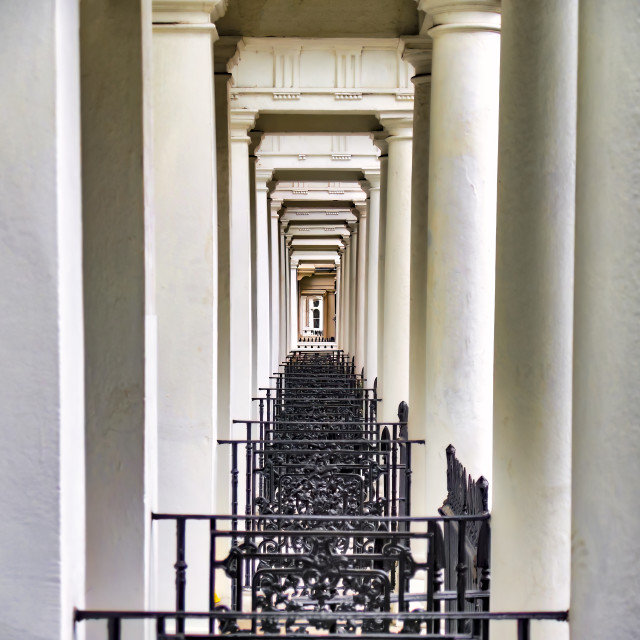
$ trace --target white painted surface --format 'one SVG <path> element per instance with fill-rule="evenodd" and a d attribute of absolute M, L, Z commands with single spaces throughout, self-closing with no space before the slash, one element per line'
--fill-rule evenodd
<path fill-rule="evenodd" d="M 412 124 L 411 114 L 405 114 L 402 118 L 383 118 L 382 123 L 390 134 L 386 141 L 388 145 L 387 186 L 387 203 L 386 207 L 384 281 L 383 357 L 379 367 L 383 388 L 380 410 L 382 421 L 396 421 L 399 403 L 408 400 L 409 388 L 409 315 L 410 299 L 409 295 L 410 265 L 411 218 Z"/>
<path fill-rule="evenodd" d="M 365 332 L 366 310 L 365 306 L 367 277 L 366 268 L 367 252 L 368 254 L 367 241 L 368 236 L 367 229 L 367 214 L 366 205 L 361 208 L 358 236 L 359 235 L 357 266 L 356 319 L 357 323 L 356 330 L 356 371 L 359 372 L 365 367 Z"/>
<path fill-rule="evenodd" d="M 230 419 L 251 419 L 252 382 L 251 378 L 252 360 L 251 295 L 250 191 L 249 168 L 249 147 L 250 139 L 247 134 L 255 122 L 255 114 L 232 110 L 231 121 L 230 155 L 231 160 L 230 201 L 230 375 Z"/>
<path fill-rule="evenodd" d="M 409 433 L 411 438 L 424 438 L 426 433 L 426 412 L 425 389 L 426 380 L 427 294 L 428 214 L 430 117 L 431 89 L 431 74 L 424 73 L 413 78 L 416 90 L 414 108 L 413 153 L 411 221 L 410 315 L 409 396 L 408 402 L 410 411 Z M 415 460 L 412 481 L 412 509 L 414 513 L 428 513 L 425 503 L 426 467 L 424 460 L 426 447 L 415 447 Z M 430 49 L 423 54 L 429 58 L 425 71 L 430 71 Z"/>
<path fill-rule="evenodd" d="M 577 640 L 636 639 L 640 625 L 640 584 L 637 569 L 640 552 L 640 521 L 637 508 L 640 479 L 640 396 L 637 389 L 640 376 L 640 344 L 637 337 L 640 315 L 640 289 L 638 285 L 640 246 L 640 104 L 637 99 L 640 92 L 640 5 L 633 0 L 605 3 L 588 0 L 580 1 L 579 28 L 575 298 L 572 529 L 571 637 Z"/>
<path fill-rule="evenodd" d="M 348 300 L 349 310 L 349 352 L 351 357 L 356 357 L 357 351 L 357 325 L 358 321 L 357 314 L 358 284 L 358 257 L 360 250 L 360 244 L 359 224 L 352 232 L 349 259 L 349 296 Z"/>
<path fill-rule="evenodd" d="M 290 298 L 289 305 L 290 321 L 289 325 L 290 337 L 290 341 L 289 345 L 291 351 L 298 349 L 298 336 L 299 332 L 298 319 L 298 295 L 297 262 L 291 260 L 289 267 L 290 278 L 289 279 L 289 292 Z"/>
<path fill-rule="evenodd" d="M 268 204 L 269 212 L 269 263 L 270 289 L 269 294 L 271 335 L 270 340 L 270 372 L 277 371 L 279 362 L 280 334 L 281 329 L 280 322 L 281 309 L 280 298 L 280 278 L 285 276 L 281 275 L 280 266 L 279 243 L 280 236 L 279 231 L 279 218 L 278 213 L 281 206 L 281 201 L 270 200 Z"/>
<path fill-rule="evenodd" d="M 370 112 L 380 109 L 391 111 L 404 111 L 413 98 L 413 88 L 409 80 L 411 73 L 410 65 L 402 60 L 400 41 L 395 38 L 358 39 L 338 38 L 264 38 L 244 37 L 239 44 L 237 53 L 228 65 L 234 77 L 233 100 L 238 107 L 274 113 L 327 112 L 341 113 Z"/>
<path fill-rule="evenodd" d="M 228 95 L 229 74 L 216 72 L 214 78 L 215 125 L 217 181 L 218 275 L 217 340 L 217 433 L 219 438 L 228 438 L 230 431 L 230 240 L 229 226 L 230 208 L 230 150 L 229 121 L 230 115 Z M 215 509 L 216 513 L 230 513 L 230 453 L 222 447 L 215 447 L 215 470 L 216 496 Z"/>
<path fill-rule="evenodd" d="M 287 275 L 288 269 L 285 231 L 280 226 L 279 233 L 279 263 L 281 275 L 279 285 L 280 315 L 279 357 L 279 362 L 284 361 L 288 350 L 288 308 L 287 285 L 288 280 Z"/>
<path fill-rule="evenodd" d="M 381 185 L 380 198 L 379 235 L 378 264 L 378 312 L 377 331 L 378 353 L 377 357 L 378 373 L 378 397 L 382 397 L 384 385 L 381 375 L 382 367 L 384 359 L 384 311 L 386 236 L 387 187 L 388 159 L 386 141 L 378 139 L 375 144 L 381 149 L 380 162 L 380 181 Z"/>
<path fill-rule="evenodd" d="M 13 3 L 3 8 L 0 90 L 4 118 L 12 124 L 0 133 L 2 143 L 0 197 L 0 266 L 4 275 L 0 287 L 0 353 L 5 366 L 0 376 L 0 404 L 2 411 L 0 483 L 3 517 L 0 526 L 2 577 L 0 581 L 0 636 L 6 640 L 72 637 L 72 607 L 84 605 L 84 486 L 83 327 L 82 315 L 80 151 L 78 32 L 78 8 L 75 2 L 49 0 L 35 7 L 26 3 Z"/>
<path fill-rule="evenodd" d="M 154 158 L 156 209 L 158 341 L 158 449 L 160 474 L 158 505 L 163 513 L 210 513 L 214 505 L 214 450 L 217 433 L 215 418 L 217 414 L 217 216 L 213 74 L 211 49 L 214 25 L 199 24 L 191 30 L 188 25 L 199 18 L 199 13 L 184 15 L 180 25 L 166 24 L 172 15 L 155 10 L 153 41 Z M 159 609 L 164 610 L 175 606 L 175 530 L 163 523 L 159 527 Z M 191 610 L 204 610 L 208 605 L 208 570 L 202 563 L 194 563 L 188 570 L 187 605 Z M 190 547 L 205 556 L 208 545 L 207 531 L 190 531 Z"/>
<path fill-rule="evenodd" d="M 147 362 L 157 358 L 146 330 L 153 325 L 153 265 L 146 263 L 145 252 L 151 256 L 149 230 L 153 228 L 153 206 L 150 173 L 152 158 L 152 132 L 149 128 L 150 95 L 143 92 L 150 69 L 151 25 L 151 2 L 119 4 L 100 0 L 82 4 L 81 19 L 83 231 L 85 328 L 87 552 L 87 606 L 94 608 L 146 608 L 151 604 L 148 577 L 150 558 L 150 511 L 156 493 L 147 453 L 154 450 L 156 434 L 153 379 L 145 378 Z M 124 637 L 139 636 L 140 627 L 133 623 Z"/>
<path fill-rule="evenodd" d="M 256 311 L 257 331 L 257 352 L 256 356 L 257 388 L 269 386 L 269 377 L 272 373 L 270 342 L 271 325 L 270 310 L 270 289 L 271 285 L 269 267 L 269 234 L 270 216 L 267 199 L 268 195 L 267 182 L 271 179 L 272 171 L 256 168 L 256 205 L 255 209 L 256 217 L 256 269 L 257 307 Z"/>
<path fill-rule="evenodd" d="M 446 494 L 446 447 L 451 443 L 456 447 L 459 458 L 473 477 L 490 476 L 492 455 L 492 385 L 498 118 L 499 56 L 499 15 L 494 13 L 474 14 L 438 14 L 437 20 L 452 20 L 429 30 L 433 43 L 428 222 L 426 382 L 427 492 L 427 512 L 434 513 Z"/>
<path fill-rule="evenodd" d="M 372 386 L 377 375 L 377 353 L 378 349 L 377 342 L 378 338 L 377 331 L 378 309 L 378 263 L 380 219 L 380 175 L 379 171 L 365 172 L 365 178 L 369 184 L 369 213 L 367 229 L 366 286 L 365 361 L 368 385 Z"/>
<path fill-rule="evenodd" d="M 565 610 L 569 607 L 571 487 L 571 428 L 576 99 L 578 1 L 544 1 L 535 6 L 504 0 L 502 7 L 502 45 L 498 205 L 497 226 L 492 537 L 492 609 L 497 610 Z M 532 637 L 549 639 L 568 638 L 568 625 L 538 622 L 532 626 Z M 491 638 L 513 638 L 513 632 L 503 623 L 495 623 Z"/>

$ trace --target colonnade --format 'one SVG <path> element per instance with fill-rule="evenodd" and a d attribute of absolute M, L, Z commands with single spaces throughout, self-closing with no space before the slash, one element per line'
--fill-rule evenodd
<path fill-rule="evenodd" d="M 398 402 L 409 399 L 412 437 L 425 437 L 427 456 L 413 478 L 421 510 L 432 513 L 443 501 L 444 449 L 452 441 L 472 476 L 489 476 L 492 488 L 492 609 L 570 609 L 573 638 L 632 638 L 639 623 L 637 575 L 640 521 L 633 507 L 640 474 L 637 323 L 640 316 L 638 187 L 640 8 L 634 0 L 541 2 L 420 0 L 430 17 L 418 38 L 406 38 L 405 55 L 415 67 L 414 113 L 378 113 L 379 170 L 364 172 L 369 198 L 335 262 L 338 297 L 336 343 L 352 352 L 370 380 L 379 377 L 383 420 L 394 419 Z M 298 272 L 278 217 L 283 203 L 268 199 L 271 176 L 255 159 L 257 111 L 233 109 L 227 94 L 229 75 L 215 66 L 211 53 L 221 2 L 166 2 L 112 3 L 47 0 L 47 27 L 25 3 L 5 9 L 13 24 L 0 34 L 13 56 L 2 92 L 16 125 L 0 160 L 4 180 L 0 200 L 9 222 L 2 230 L 5 311 L 0 312 L 4 362 L 20 363 L 2 378 L 2 408 L 10 427 L 0 468 L 11 495 L 3 497 L 2 539 L 10 541 L 4 565 L 10 580 L 0 587 L 0 600 L 13 604 L 6 624 L 30 633 L 68 638 L 71 607 L 150 608 L 158 601 L 149 584 L 156 542 L 150 539 L 149 511 L 226 511 L 228 466 L 212 454 L 214 440 L 231 435 L 230 416 L 252 417 L 251 397 L 298 338 Z M 34 596 L 46 615 L 29 616 Z M 544 637 L 562 638 L 563 630 L 549 627 Z M 45 576 L 46 588 L 34 588 L 33 575 Z M 192 572 L 193 594 L 205 577 Z M 51 83 L 25 83 L 18 78 L 44 78 Z M 34 34 L 26 44 L 14 34 Z M 80 27 L 80 43 L 68 36 Z"/>

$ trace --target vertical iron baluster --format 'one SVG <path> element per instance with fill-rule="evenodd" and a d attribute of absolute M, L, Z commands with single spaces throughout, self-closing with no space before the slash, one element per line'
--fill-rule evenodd
<path fill-rule="evenodd" d="M 164 635 L 166 631 L 165 622 L 165 617 L 161 616 L 157 618 L 156 623 L 156 635 L 159 636 Z"/>
<path fill-rule="evenodd" d="M 176 523 L 177 528 L 176 551 L 176 562 L 175 566 L 176 574 L 176 612 L 184 612 L 186 608 L 186 571 L 187 567 L 186 558 L 186 519 L 182 517 L 178 517 Z M 185 618 L 182 616 L 176 616 L 176 629 L 178 633 L 184 633 L 185 627 Z"/>
<path fill-rule="evenodd" d="M 245 515 L 250 516 L 252 512 L 252 492 L 253 460 L 251 438 L 251 422 L 246 422 L 246 449 L 245 498 L 246 502 L 245 507 Z M 250 582 L 250 562 L 245 562 L 245 586 L 248 586 Z M 246 518 L 245 523 L 245 531 L 250 531 L 252 527 L 252 522 L 250 518 Z M 249 536 L 245 534 L 245 542 L 249 543 Z"/>
<path fill-rule="evenodd" d="M 232 481 L 232 487 L 231 506 L 232 516 L 231 527 L 234 532 L 238 530 L 238 523 L 237 519 L 238 513 L 238 457 L 237 442 L 232 442 L 232 467 L 231 471 Z M 231 598 L 234 603 L 237 601 L 237 594 L 240 588 L 235 577 L 231 578 Z M 236 547 L 238 543 L 237 535 L 231 536 L 231 546 Z"/>
<path fill-rule="evenodd" d="M 530 619 L 522 619 L 518 620 L 517 627 L 517 636 L 518 640 L 530 640 Z"/>
<path fill-rule="evenodd" d="M 108 640 L 121 640 L 121 618 L 110 618 L 107 622 L 108 636 Z"/>
<path fill-rule="evenodd" d="M 456 588 L 457 594 L 457 609 L 460 613 L 465 610 L 467 583 L 467 577 L 466 538 L 466 521 L 460 520 L 458 523 L 458 546 L 457 553 L 458 555 L 456 568 L 457 578 L 457 584 Z M 466 619 L 458 619 L 458 632 L 463 634 L 466 624 Z"/>
<path fill-rule="evenodd" d="M 216 567 L 216 539 L 217 535 L 216 530 L 216 519 L 210 519 L 210 530 L 209 534 L 210 538 L 210 549 L 209 572 L 209 611 L 210 613 L 214 612 L 216 606 L 215 599 L 216 579 L 215 575 Z M 211 616 L 209 619 L 209 633 L 213 635 L 215 628 L 215 619 Z"/>

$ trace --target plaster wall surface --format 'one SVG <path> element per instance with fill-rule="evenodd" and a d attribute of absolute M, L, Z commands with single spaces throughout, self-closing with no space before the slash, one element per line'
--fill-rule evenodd
<path fill-rule="evenodd" d="M 0 478 L 3 519 L 0 527 L 2 574 L 0 581 L 0 636 L 7 639 L 71 638 L 72 632 L 72 607 L 84 605 L 84 443 L 82 282 L 81 275 L 81 229 L 78 4 L 65 0 L 49 1 L 36 7 L 28 3 L 13 3 L 3 8 L 0 83 L 4 116 L 12 123 L 0 132 L 2 144 L 0 198 L 0 267 L 2 271 L 0 318 L 2 362 L 12 364 L 0 374 L 0 405 L 3 409 Z"/>

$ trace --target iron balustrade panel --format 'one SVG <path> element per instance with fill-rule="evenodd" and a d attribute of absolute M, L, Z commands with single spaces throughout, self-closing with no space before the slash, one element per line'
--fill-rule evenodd
<path fill-rule="evenodd" d="M 472 591 L 488 594 L 490 587 L 490 521 L 460 522 L 450 521 L 444 525 L 444 554 L 445 558 L 444 591 L 456 594 L 456 598 L 446 601 L 446 609 L 452 611 L 489 611 L 489 597 L 468 598 L 465 593 Z M 488 512 L 488 494 L 489 486 L 486 478 L 481 476 L 477 481 L 473 480 L 457 457 L 455 448 L 450 444 L 446 451 L 447 459 L 447 495 L 439 512 L 443 515 L 451 516 L 460 515 L 473 515 Z M 449 623 L 457 626 L 458 631 L 469 631 L 470 622 L 458 621 Z"/>

